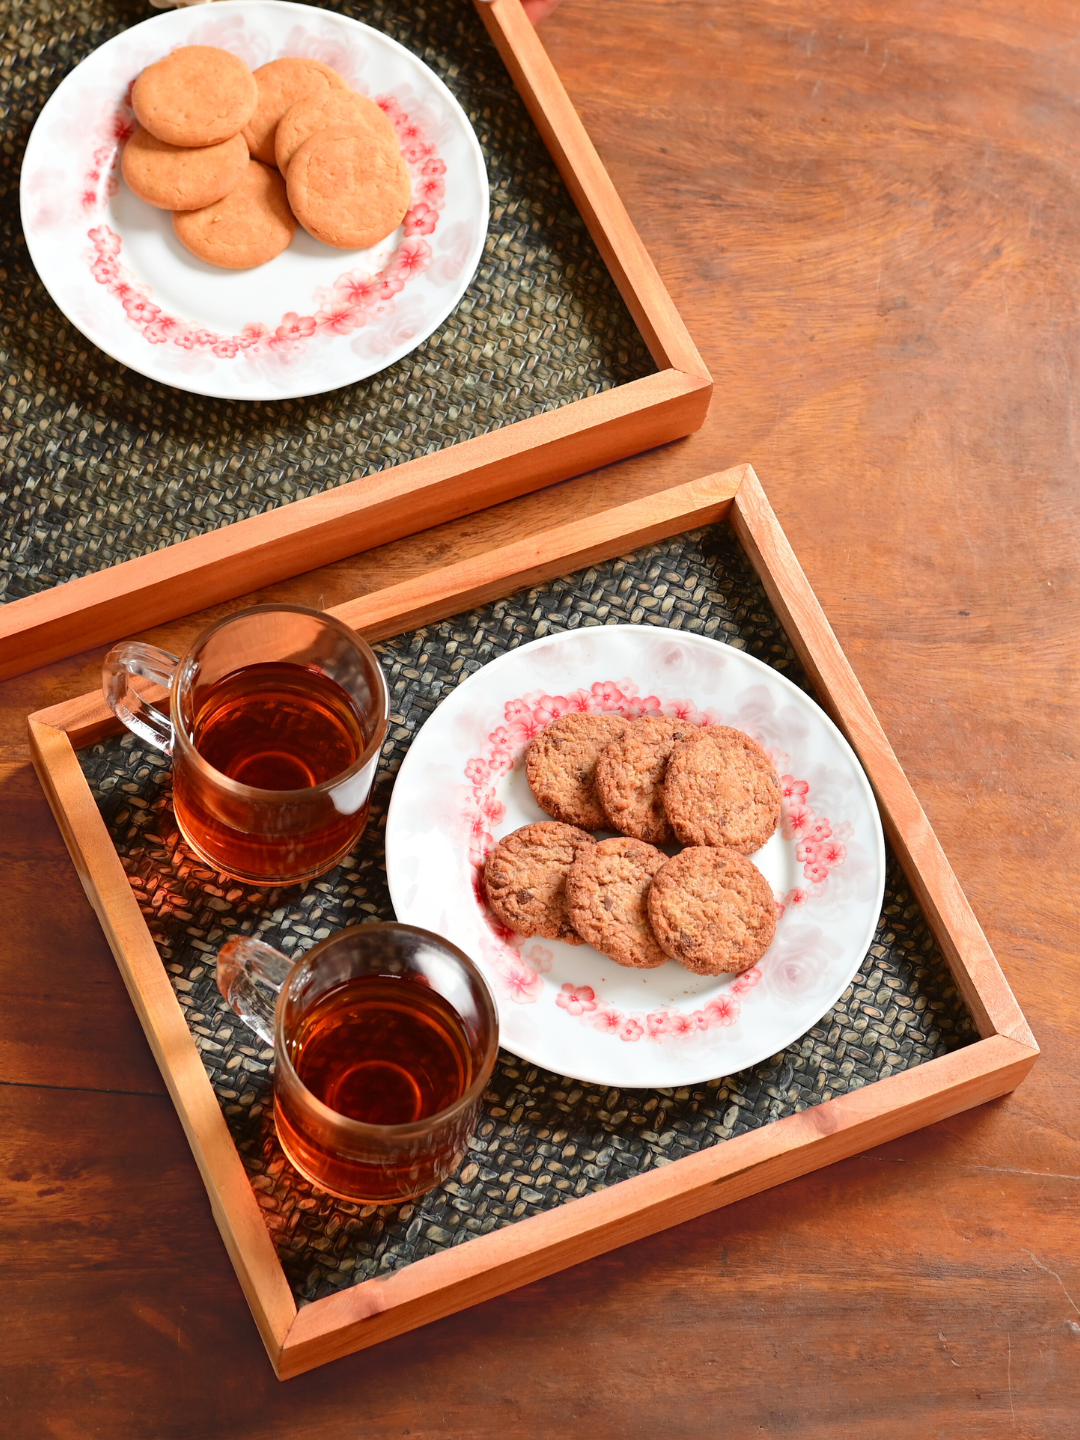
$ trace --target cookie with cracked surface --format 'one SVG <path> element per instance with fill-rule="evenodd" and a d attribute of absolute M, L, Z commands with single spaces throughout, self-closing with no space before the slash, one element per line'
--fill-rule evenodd
<path fill-rule="evenodd" d="M 124 179 L 134 194 L 157 208 L 178 211 L 200 209 L 225 197 L 239 182 L 248 164 L 248 149 L 242 136 L 236 135 L 217 144 L 203 147 L 179 147 L 160 140 L 139 126 L 123 147 L 121 165 Z"/>
<path fill-rule="evenodd" d="M 674 744 L 663 785 L 663 803 L 677 839 L 687 846 L 723 846 L 749 855 L 763 846 L 776 829 L 780 819 L 781 787 L 776 771 L 761 746 L 742 731 L 722 726 L 708 726 Z"/>
<path fill-rule="evenodd" d="M 624 733 L 630 723 L 621 716 L 613 714 L 589 715 L 574 713 L 557 717 L 532 740 L 526 755 L 526 775 L 534 797 L 544 811 L 560 821 L 587 829 L 614 829 L 597 794 L 595 781 L 598 761 L 605 748 Z"/>
<path fill-rule="evenodd" d="M 243 129 L 243 135 L 252 156 L 266 164 L 276 165 L 275 141 L 279 123 L 288 110 L 299 103 L 320 99 L 331 94 L 349 94 L 347 82 L 332 68 L 320 61 L 303 57 L 287 57 L 269 62 L 253 72 L 258 90 L 258 99 L 255 111 Z"/>
<path fill-rule="evenodd" d="M 567 901 L 567 877 L 573 863 L 580 853 L 596 844 L 592 836 L 573 826 L 556 822 L 538 822 L 520 828 L 498 842 L 486 861 L 483 879 L 489 905 L 497 917 L 518 934 L 557 939 L 576 946 L 584 943 L 571 923 Z"/>
<path fill-rule="evenodd" d="M 671 752 L 678 741 L 699 734 L 699 727 L 664 716 L 644 716 L 630 724 L 624 734 L 610 743 L 600 756 L 596 774 L 596 789 L 602 806 L 613 826 L 624 834 L 654 845 L 672 842 L 674 834 L 664 806 L 663 785 Z"/>
<path fill-rule="evenodd" d="M 173 227 L 178 239 L 194 256 L 214 265 L 231 269 L 247 269 L 266 263 L 287 248 L 296 230 L 296 220 L 288 205 L 284 182 L 278 172 L 250 158 L 237 186 L 225 198 L 198 210 L 173 213 Z"/>
<path fill-rule="evenodd" d="M 259 87 L 246 64 L 230 52 L 215 46 L 182 46 L 141 72 L 132 86 L 131 104 L 142 127 L 158 138 L 176 146 L 200 147 L 219 143 L 240 133 L 256 109 Z"/>
<path fill-rule="evenodd" d="M 649 916 L 659 945 L 672 958 L 696 974 L 740 973 L 754 965 L 768 949 L 776 930 L 776 905 L 770 886 L 753 862 L 735 850 L 713 847 L 694 847 L 682 851 L 663 865 L 653 878 L 648 900 Z"/>
<path fill-rule="evenodd" d="M 339 249 L 366 249 L 394 232 L 405 216 L 411 199 L 411 180 L 397 144 L 375 145 L 367 134 L 343 127 L 319 130 L 302 143 L 288 162 L 287 185 L 289 202 L 298 219 L 314 238 Z"/>
<path fill-rule="evenodd" d="M 629 968 L 650 969 L 665 964 L 669 958 L 657 941 L 648 915 L 648 896 L 653 877 L 668 859 L 656 848 L 637 839 L 617 837 L 581 849 L 570 870 L 567 881 L 567 896 L 570 919 L 579 936 L 618 964 Z"/>

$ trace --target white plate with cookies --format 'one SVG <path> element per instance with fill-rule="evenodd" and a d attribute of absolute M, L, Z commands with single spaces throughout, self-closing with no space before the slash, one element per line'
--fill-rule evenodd
<path fill-rule="evenodd" d="M 280 0 L 220 0 L 160 14 L 121 33 L 88 56 L 61 82 L 40 113 L 27 146 L 20 183 L 23 227 L 31 257 L 47 290 L 68 319 L 100 349 L 144 376 L 191 392 L 230 399 L 267 401 L 322 393 L 366 378 L 405 356 L 438 328 L 462 298 L 483 252 L 489 213 L 487 174 L 477 138 L 459 103 L 429 67 L 399 44 L 366 25 L 327 10 Z M 298 131 L 281 159 L 274 148 L 275 102 L 311 105 L 321 84 L 344 102 Z M 334 177 L 352 173 L 373 152 L 382 166 L 349 210 Z M 226 121 L 202 129 L 198 102 Z M 297 74 L 305 66 L 316 91 L 296 90 Z"/>
<path fill-rule="evenodd" d="M 732 646 L 693 634 L 647 626 L 591 626 L 535 640 L 496 659 L 468 678 L 443 702 L 414 739 L 395 783 L 385 834 L 387 875 L 397 918 L 448 937 L 478 963 L 496 997 L 502 1045 L 522 1059 L 588 1083 L 630 1088 L 677 1087 L 736 1073 L 786 1049 L 840 998 L 868 952 L 880 915 L 885 879 L 884 839 L 871 788 L 850 746 L 819 706 L 782 674 Z M 606 951 L 584 941 L 575 924 Z"/>

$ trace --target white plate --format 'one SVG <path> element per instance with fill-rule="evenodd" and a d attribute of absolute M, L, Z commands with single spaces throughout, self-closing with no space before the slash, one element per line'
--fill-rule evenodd
<path fill-rule="evenodd" d="M 434 332 L 460 300 L 480 260 L 488 222 L 488 186 L 482 154 L 468 119 L 445 85 L 414 55 L 376 30 L 335 13 L 282 0 L 221 0 L 156 16 L 118 35 L 87 57 L 62 81 L 41 112 L 27 146 L 21 180 L 22 222 L 31 257 L 48 292 L 69 320 L 108 355 L 146 376 L 194 393 L 231 399 L 270 400 L 317 394 L 364 379 L 400 359 Z M 266 265 L 242 273 L 199 262 L 176 241 L 170 215 L 134 197 L 120 175 L 118 155 L 135 121 L 127 97 L 140 70 L 179 46 L 212 44 L 236 54 L 253 69 L 277 57 L 307 56 L 328 62 L 358 91 L 377 100 L 394 121 L 413 183 L 413 204 L 402 227 L 374 248 L 346 252 L 323 245 L 300 228 L 287 250 Z"/>
<path fill-rule="evenodd" d="M 847 742 L 818 706 L 781 674 L 743 652 L 711 639 L 655 627 L 630 625 L 581 629 L 537 640 L 499 657 L 463 682 L 438 708 L 412 743 L 395 784 L 386 831 L 386 872 L 397 917 L 450 938 L 479 964 L 496 998 L 503 1046 L 525 1060 L 586 1082 L 619 1087 L 676 1087 L 735 1073 L 787 1048 L 837 1001 L 865 958 L 880 915 L 885 875 L 884 843 L 878 812 L 867 780 Z M 627 714 L 660 713 L 733 726 L 753 735 L 771 756 L 784 785 L 782 829 L 752 858 L 772 886 L 781 912 L 774 942 L 758 964 L 740 977 L 697 977 L 674 962 L 646 972 L 619 967 L 591 948 L 512 935 L 486 909 L 478 876 L 494 841 L 525 824 L 546 819 L 530 793 L 522 762 L 529 740 L 553 718 L 569 709 Z"/>

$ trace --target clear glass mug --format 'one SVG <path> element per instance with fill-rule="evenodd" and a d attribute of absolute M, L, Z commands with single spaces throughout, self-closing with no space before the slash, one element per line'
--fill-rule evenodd
<path fill-rule="evenodd" d="M 214 869 L 258 885 L 291 885 L 322 875 L 350 851 L 363 831 L 389 712 L 387 686 L 374 652 L 354 631 L 330 615 L 297 605 L 258 606 L 226 617 L 201 634 L 181 658 L 141 642 L 127 642 L 112 649 L 103 664 L 103 692 L 110 707 L 129 730 L 173 759 L 173 798 L 176 821 L 190 849 Z M 159 707 L 162 690 L 169 691 L 169 714 Z"/>
<path fill-rule="evenodd" d="M 275 1050 L 274 1117 L 280 1144 L 295 1168 L 315 1185 L 347 1200 L 376 1204 L 404 1202 L 438 1185 L 458 1168 L 498 1051 L 498 1020 L 486 983 L 467 955 L 442 938 L 418 927 L 389 922 L 364 924 L 332 935 L 294 962 L 260 940 L 235 936 L 219 951 L 216 980 L 223 996 L 249 1028 Z"/>

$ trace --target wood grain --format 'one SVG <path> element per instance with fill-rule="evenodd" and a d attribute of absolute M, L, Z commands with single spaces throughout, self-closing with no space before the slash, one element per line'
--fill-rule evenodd
<path fill-rule="evenodd" d="M 743 3 L 567 0 L 540 33 L 664 281 L 719 383 L 708 423 L 688 441 L 261 590 L 257 598 L 333 605 L 611 505 L 749 460 L 1038 1037 L 1043 1058 L 1016 1093 L 279 1386 L 270 1372 L 169 1099 L 101 1093 L 134 1088 L 130 1044 L 144 1045 L 95 917 L 73 878 L 59 886 L 61 844 L 27 764 L 25 715 L 91 689 L 101 653 L 58 663 L 0 685 L 0 785 L 11 822 L 4 838 L 6 922 L 0 941 L 4 1034 L 34 1034 L 5 1052 L 2 1261 L 10 1306 L 2 1376 L 11 1430 L 38 1440 L 345 1437 L 414 1438 L 701 1440 L 719 1415 L 731 1437 L 1074 1440 L 1080 1409 L 1078 1219 L 1080 1148 L 1072 1104 L 1080 1079 L 1080 986 L 1075 965 L 1078 664 L 1076 548 L 1080 535 L 1074 319 L 1080 286 L 1080 64 L 1073 8 L 1043 0 L 986 7 L 932 0 Z M 48 995 L 83 974 L 79 1044 Z M 154 641 L 181 650 L 209 614 L 154 629 Z"/>

